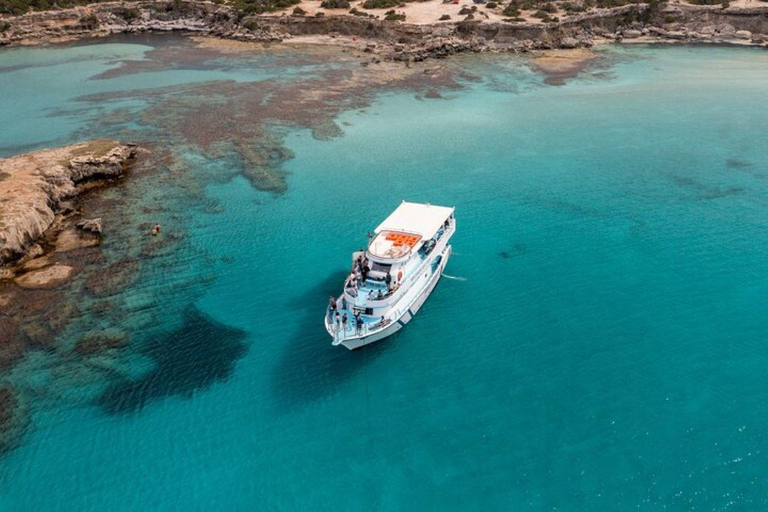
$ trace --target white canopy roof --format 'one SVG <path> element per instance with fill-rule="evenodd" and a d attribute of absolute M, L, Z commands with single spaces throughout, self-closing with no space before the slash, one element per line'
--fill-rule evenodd
<path fill-rule="evenodd" d="M 426 204 L 404 202 L 378 226 L 375 231 L 377 234 L 382 231 L 401 231 L 410 233 L 419 234 L 425 240 L 431 239 L 438 230 L 454 211 L 454 207 L 446 207 Z"/>

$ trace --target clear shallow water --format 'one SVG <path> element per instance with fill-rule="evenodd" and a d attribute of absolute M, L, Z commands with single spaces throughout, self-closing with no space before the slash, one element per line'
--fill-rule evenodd
<path fill-rule="evenodd" d="M 197 158 L 193 171 L 205 184 L 204 195 L 163 225 L 186 233 L 177 266 L 147 273 L 130 293 L 163 298 L 168 313 L 159 328 L 174 332 L 189 302 L 227 329 L 193 322 L 193 328 L 235 350 L 241 331 L 248 348 L 228 379 L 183 396 L 151 396 L 139 411 L 115 414 L 94 405 L 41 409 L 24 444 L 3 459 L 0 505 L 9 510 L 194 510 L 285 509 L 466 510 L 763 509 L 768 501 L 765 425 L 768 351 L 768 194 L 768 54 L 754 50 L 686 47 L 607 49 L 607 68 L 559 87 L 546 86 L 514 56 L 466 57 L 452 64 L 485 75 L 485 80 L 445 94 L 447 100 L 418 100 L 410 90 L 381 94 L 370 107 L 340 115 L 344 136 L 321 142 L 302 129 L 289 132 L 288 191 L 276 197 L 257 191 L 244 178 L 220 179 L 221 162 Z M 448 272 L 467 281 L 443 281 L 407 331 L 383 343 L 355 353 L 332 349 L 321 323 L 326 297 L 336 291 L 349 257 L 370 230 L 403 198 L 456 206 L 459 227 Z M 15 75 L 0 74 L 3 124 L 36 116 L 17 131 L 0 134 L 1 151 L 92 133 L 89 112 L 65 117 L 72 126 L 48 116 L 50 108 L 73 109 L 72 100 L 86 92 L 135 88 L 147 74 L 88 81 L 123 58 L 136 59 L 147 47 L 125 43 L 72 48 L 24 50 L 38 62 L 58 62 L 66 79 L 55 97 L 46 96 L 41 80 L 31 79 L 26 94 L 48 101 L 14 108 Z M 163 82 L 217 80 L 249 65 L 241 63 L 237 70 L 211 69 L 155 71 Z M 168 362 L 183 383 L 185 365 L 212 366 L 178 354 Z M 200 274 L 206 280 L 172 294 L 173 283 Z M 0 54 L 0 67 L 27 62 L 12 51 Z M 131 330 L 137 316 L 132 310 L 120 327 Z M 36 73 L 47 68 L 22 68 L 12 73 Z"/>

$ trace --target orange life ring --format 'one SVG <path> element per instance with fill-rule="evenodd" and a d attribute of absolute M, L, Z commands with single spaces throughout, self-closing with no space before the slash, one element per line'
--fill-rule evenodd
<path fill-rule="evenodd" d="M 399 271 L 398 274 L 398 281 L 401 281 L 403 276 L 403 275 L 402 271 Z"/>

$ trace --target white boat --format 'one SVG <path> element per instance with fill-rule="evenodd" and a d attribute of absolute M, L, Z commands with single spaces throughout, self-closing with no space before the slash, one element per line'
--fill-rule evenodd
<path fill-rule="evenodd" d="M 345 281 L 342 296 L 330 298 L 325 318 L 326 329 L 333 338 L 333 346 L 342 345 L 352 350 L 385 338 L 400 330 L 410 321 L 432 292 L 440 278 L 451 254 L 452 246 L 448 244 L 455 231 L 454 208 L 404 202 L 376 228 L 366 250 L 353 253 L 352 271 Z"/>

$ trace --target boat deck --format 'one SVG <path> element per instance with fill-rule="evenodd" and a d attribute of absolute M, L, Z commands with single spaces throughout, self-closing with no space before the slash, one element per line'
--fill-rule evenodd
<path fill-rule="evenodd" d="M 350 304 L 346 309 L 338 309 L 339 316 L 337 321 L 335 313 L 329 306 L 326 316 L 326 326 L 329 332 L 333 333 L 335 344 L 348 340 L 364 337 L 375 333 L 385 328 L 392 323 L 392 320 L 387 318 L 374 318 L 369 316 L 361 315 L 359 324 L 357 323 L 353 309 Z M 347 323 L 342 322 L 345 314 L 347 318 Z"/>

